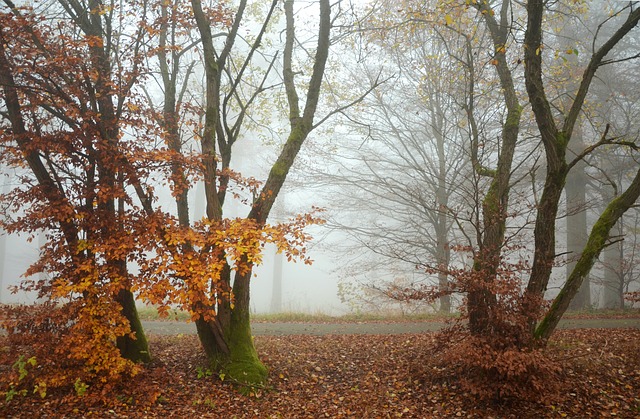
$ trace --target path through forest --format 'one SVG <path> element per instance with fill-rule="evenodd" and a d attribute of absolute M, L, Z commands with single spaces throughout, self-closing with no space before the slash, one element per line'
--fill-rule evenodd
<path fill-rule="evenodd" d="M 430 332 L 439 330 L 446 326 L 445 322 L 422 321 L 424 322 L 368 322 L 346 323 L 310 323 L 288 322 L 260 322 L 252 324 L 252 333 L 257 336 L 310 335 L 385 334 L 390 335 L 397 334 Z M 620 328 L 633 328 L 640 329 L 640 318 L 606 319 L 570 319 L 562 319 L 558 328 L 565 329 L 577 329 L 588 328 L 597 329 Z M 143 321 L 143 327 L 148 334 L 167 335 L 196 334 L 195 325 L 191 323 L 174 321 Z"/>

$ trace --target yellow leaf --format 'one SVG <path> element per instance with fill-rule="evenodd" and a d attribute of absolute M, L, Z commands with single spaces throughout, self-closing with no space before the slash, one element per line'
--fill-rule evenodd
<path fill-rule="evenodd" d="M 452 25 L 453 23 L 453 18 L 449 15 L 447 14 L 445 17 L 445 21 L 446 25 Z"/>

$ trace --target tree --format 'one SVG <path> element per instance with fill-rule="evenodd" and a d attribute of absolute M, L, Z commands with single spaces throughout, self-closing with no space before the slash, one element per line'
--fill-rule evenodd
<path fill-rule="evenodd" d="M 542 64 L 543 46 L 541 39 L 545 6 L 542 2 L 529 2 L 527 8 L 528 22 L 524 45 L 525 61 L 525 77 L 527 92 L 546 154 L 546 168 L 547 174 L 542 194 L 539 199 L 534 231 L 535 243 L 533 263 L 525 294 L 522 314 L 533 325 L 539 314 L 555 257 L 555 222 L 562 189 L 570 169 L 594 149 L 603 144 L 612 141 L 604 135 L 601 141 L 582 150 L 573 161 L 567 163 L 565 159 L 567 147 L 595 72 L 611 49 L 637 24 L 637 11 L 630 12 L 629 17 L 603 46 L 596 50 L 583 75 L 582 81 L 561 127 L 557 129 L 550 103 L 546 98 Z M 491 334 L 495 327 L 494 320 L 502 318 L 493 314 L 497 296 L 493 285 L 503 256 L 504 236 L 509 205 L 512 165 L 519 128 L 521 109 L 513 80 L 513 72 L 507 59 L 508 40 L 511 29 L 511 3 L 503 2 L 499 11 L 495 10 L 487 3 L 477 3 L 470 5 L 477 9 L 491 34 L 495 47 L 495 54 L 493 60 L 503 91 L 506 114 L 500 140 L 501 147 L 495 172 L 483 170 L 492 176 L 493 181 L 484 198 L 483 205 L 484 230 L 474 266 L 480 286 L 474 285 L 468 292 L 469 329 L 473 335 Z M 595 243 L 600 243 L 595 237 L 605 229 L 605 241 L 611 217 L 616 218 L 634 202 L 634 188 L 630 188 L 624 199 L 614 201 L 611 207 L 594 227 L 589 242 L 583 251 L 580 260 L 593 262 L 599 251 L 584 253 Z M 566 283 L 564 290 L 554 302 L 554 307 L 534 336 L 546 338 L 551 333 L 550 320 L 556 316 L 574 296 L 576 277 L 584 278 L 585 268 L 579 261 Z"/>
<path fill-rule="evenodd" d="M 251 45 L 244 61 L 236 74 L 229 57 L 238 36 L 238 31 L 243 20 L 247 1 L 241 1 L 223 45 L 219 51 L 215 48 L 210 23 L 199 0 L 191 2 L 201 42 L 205 71 L 205 112 L 201 143 L 206 202 L 206 220 L 213 224 L 223 222 L 222 209 L 229 180 L 232 173 L 229 169 L 232 148 L 242 130 L 247 111 L 258 94 L 262 92 L 266 75 L 257 89 L 245 101 L 240 94 L 241 83 L 253 56 L 258 49 L 278 1 L 272 2 L 256 39 Z M 209 292 L 211 304 L 193 305 L 198 333 L 207 354 L 217 368 L 222 368 L 230 378 L 248 384 L 259 384 L 265 380 L 266 369 L 259 360 L 252 340 L 249 319 L 249 293 L 252 268 L 255 262 L 250 253 L 241 253 L 236 260 L 241 267 L 232 272 L 226 261 L 229 256 L 228 250 L 208 246 L 204 251 L 213 253 L 216 266 L 222 266 L 218 280 Z M 313 71 L 308 86 L 304 111 L 300 109 L 292 62 L 295 36 L 293 2 L 285 1 L 286 35 L 283 60 L 283 79 L 289 105 L 290 133 L 264 184 L 257 193 L 248 215 L 242 222 L 258 229 L 264 228 L 275 200 L 303 143 L 314 128 L 314 117 L 320 95 L 321 84 L 329 48 L 329 39 L 331 24 L 329 2 L 322 0 L 320 4 L 320 19 Z M 229 85 L 223 85 L 223 76 L 229 77 Z M 237 113 L 231 112 L 234 103 Z M 279 251 L 285 248 L 279 244 Z"/>
<path fill-rule="evenodd" d="M 176 39 L 188 26 L 189 11 L 163 3 L 155 21 L 144 12 L 136 23 L 112 18 L 117 9 L 126 17 L 129 4 L 104 8 L 96 3 L 85 10 L 80 3 L 61 1 L 61 7 L 71 16 L 70 25 L 16 10 L 1 17 L 17 34 L 10 40 L 3 30 L 0 57 L 2 97 L 8 111 L 1 116 L 11 125 L 3 129 L 3 159 L 14 166 L 27 164 L 34 176 L 23 178 L 24 187 L 15 189 L 5 197 L 27 213 L 4 224 L 9 231 L 34 231 L 45 226 L 50 230 L 48 247 L 29 273 L 45 270 L 54 278 L 31 285 L 54 302 L 63 302 L 61 314 L 52 319 L 48 306 L 37 312 L 35 332 L 51 324 L 73 333 L 61 333 L 56 353 L 80 357 L 89 379 L 92 371 L 112 377 L 135 368 L 114 353 L 113 339 L 123 355 L 140 361 L 149 357 L 146 342 L 134 309 L 133 291 L 165 312 L 174 303 L 191 311 L 207 354 L 234 380 L 254 384 L 264 380 L 266 370 L 258 360 L 249 329 L 248 287 L 253 264 L 260 263 L 264 244 L 273 243 L 289 258 L 304 257 L 305 225 L 318 221 L 311 215 L 300 215 L 290 222 L 270 227 L 266 222 L 270 209 L 303 140 L 311 132 L 328 48 L 329 4 L 323 1 L 317 61 L 303 117 L 292 119 L 292 134 L 248 218 L 223 219 L 221 206 L 230 181 L 255 191 L 258 183 L 229 170 L 231 147 L 241 133 L 242 121 L 250 104 L 263 89 L 262 83 L 248 102 L 244 102 L 238 86 L 250 57 L 234 81 L 232 75 L 235 63 L 220 67 L 226 60 L 205 61 L 208 79 L 204 129 L 200 133 L 203 153 L 195 155 L 183 149 L 181 123 L 194 124 L 184 118 L 184 107 L 191 118 L 198 115 L 197 106 L 187 107 L 182 102 L 193 63 L 181 77 L 179 58 L 196 44 L 180 48 Z M 143 64 L 150 53 L 157 53 L 164 94 L 162 112 L 147 108 L 143 99 Z M 187 194 L 194 179 L 204 179 L 208 205 L 207 218 L 191 223 L 188 217 Z M 228 10 L 221 8 L 204 11 L 196 4 L 194 13 L 201 29 L 228 23 Z M 157 185 L 169 184 L 177 203 L 177 218 L 158 203 Z M 290 70 L 293 45 L 293 15 L 289 4 L 286 64 Z M 242 16 L 241 10 L 233 23 L 223 54 L 228 55 Z M 203 29 L 204 55 L 212 58 L 212 34 Z M 230 89 L 220 98 L 221 73 L 231 78 Z M 17 332 L 32 325 L 13 318 L 8 327 Z M 67 364 L 52 362 L 66 378 L 74 374 Z M 295 92 L 293 73 L 285 76 L 287 90 Z M 238 119 L 230 125 L 230 115 L 240 108 Z M 136 274 L 129 274 L 127 264 L 136 264 Z M 180 76 L 184 83 L 179 95 L 176 89 Z M 259 36 L 249 55 L 256 51 L 261 41 Z M 238 99 L 236 109 L 228 102 Z M 147 105 L 152 95 L 147 87 Z M 272 2 L 269 17 L 277 4 Z M 215 167 L 220 157 L 222 169 Z M 159 47 L 151 47 L 157 38 Z M 267 29 L 268 17 L 261 32 Z"/>
<path fill-rule="evenodd" d="M 133 369 L 133 362 L 148 361 L 150 357 L 146 339 L 137 315 L 132 291 L 132 278 L 126 264 L 137 243 L 126 238 L 141 235 L 144 228 L 125 191 L 127 187 L 139 181 L 128 169 L 126 150 L 131 141 L 124 136 L 125 127 L 136 122 L 131 88 L 140 77 L 139 52 L 145 40 L 145 3 L 140 3 L 139 25 L 124 26 L 126 10 L 112 7 L 107 14 L 100 3 L 82 4 L 73 0 L 58 2 L 63 17 L 38 16 L 30 9 L 20 9 L 7 0 L 0 31 L 0 85 L 2 89 L 2 160 L 7 166 L 28 168 L 19 185 L 3 197 L 17 213 L 5 222 L 3 227 L 10 232 L 22 231 L 33 235 L 45 230 L 47 242 L 43 247 L 40 260 L 33 264 L 27 274 L 46 272 L 50 278 L 24 284 L 24 288 L 37 290 L 40 296 L 61 305 L 53 324 L 65 331 L 53 353 L 44 351 L 43 356 L 58 356 L 79 363 L 84 378 L 98 375 L 115 376 Z M 51 382 L 63 382 L 74 370 L 67 370 Z M 28 323 L 17 321 L 10 326 L 14 332 L 26 327 Z M 36 319 L 41 325 L 49 320 Z"/>
<path fill-rule="evenodd" d="M 347 282 L 356 276 L 366 276 L 362 284 L 365 293 L 375 293 L 386 299 L 400 297 L 394 290 L 407 287 L 440 289 L 439 310 L 448 313 L 451 307 L 448 272 L 449 265 L 465 263 L 460 260 L 451 261 L 451 248 L 463 237 L 456 225 L 471 225 L 472 205 L 472 178 L 467 143 L 471 129 L 466 122 L 465 101 L 477 92 L 469 92 L 464 81 L 469 78 L 465 59 L 471 47 L 463 36 L 448 30 L 445 26 L 403 21 L 405 10 L 397 10 L 397 4 L 383 2 L 355 23 L 360 33 L 358 43 L 346 46 L 345 54 L 351 54 L 358 65 L 335 77 L 334 91 L 345 92 L 340 83 L 351 84 L 356 80 L 366 83 L 377 78 L 386 80 L 385 84 L 348 114 L 333 136 L 340 137 L 333 148 L 324 148 L 317 151 L 321 158 L 314 169 L 320 182 L 341 187 L 339 194 L 332 190 L 327 194 L 332 210 L 329 224 L 340 236 L 333 250 L 349 255 L 348 266 L 339 269 Z M 350 237 L 349 241 L 343 239 L 343 233 Z"/>
<path fill-rule="evenodd" d="M 570 169 L 590 150 L 586 150 L 569 163 L 565 160 L 568 145 L 573 135 L 575 125 L 598 67 L 607 63 L 616 62 L 616 58 L 605 59 L 617 44 L 636 27 L 640 18 L 640 10 L 627 6 L 621 10 L 629 10 L 627 17 L 612 35 L 600 47 L 595 50 L 582 76 L 581 82 L 568 113 L 557 122 L 545 92 L 542 76 L 542 56 L 539 52 L 542 47 L 542 25 L 545 8 L 543 1 L 532 1 L 527 4 L 528 19 L 524 42 L 526 66 L 525 77 L 528 94 L 544 146 L 547 159 L 547 173 L 539 207 L 534 234 L 536 248 L 531 275 L 527 288 L 526 295 L 534 300 L 541 299 L 548 283 L 554 256 L 555 222 L 561 190 Z M 611 201 L 592 228 L 588 241 L 575 267 L 550 310 L 536 330 L 534 335 L 540 339 L 548 339 L 572 299 L 601 251 L 605 246 L 609 233 L 622 214 L 634 204 L 640 193 L 640 170 L 629 187 L 618 197 Z M 594 147 L 612 141 L 607 138 L 608 131 L 606 128 L 601 139 Z"/>
<path fill-rule="evenodd" d="M 460 8 L 452 7 L 440 11 L 403 2 L 401 12 L 407 16 L 407 21 L 419 21 L 434 25 L 438 18 L 463 33 L 465 29 L 474 30 L 477 26 L 465 27 L 464 16 L 476 13 L 475 19 L 482 22 L 492 38 L 491 51 L 485 54 L 495 71 L 500 84 L 504 113 L 498 133 L 499 145 L 489 161 L 483 165 L 478 158 L 482 137 L 473 136 L 471 151 L 475 172 L 490 179 L 489 188 L 478 191 L 482 204 L 481 221 L 472 270 L 451 270 L 452 289 L 466 293 L 470 337 L 464 343 L 452 348 L 450 353 L 457 362 L 461 373 L 473 375 L 469 389 L 478 390 L 478 382 L 499 382 L 486 395 L 502 397 L 508 394 L 519 396 L 519 381 L 530 386 L 529 392 L 542 384 L 541 376 L 553 375 L 554 369 L 541 355 L 536 346 L 544 345 L 602 249 L 606 246 L 609 233 L 614 224 L 638 198 L 638 173 L 624 193 L 609 203 L 595 224 L 575 266 L 558 296 L 540 325 L 536 325 L 544 310 L 544 298 L 556 257 L 556 220 L 562 193 L 570 171 L 594 150 L 606 144 L 636 148 L 632 142 L 609 137 L 608 127 L 600 132 L 600 138 L 575 151 L 575 157 L 567 161 L 569 143 L 574 135 L 578 118 L 584 109 L 585 99 L 598 67 L 638 57 L 636 49 L 626 55 L 613 49 L 637 24 L 640 14 L 632 7 L 622 7 L 608 23 L 615 28 L 602 44 L 595 36 L 593 54 L 576 89 L 554 86 L 554 66 L 542 65 L 542 59 L 554 56 L 547 51 L 553 48 L 550 43 L 542 44 L 542 34 L 554 20 L 541 17 L 550 12 L 572 16 L 574 11 L 540 1 L 529 1 L 524 12 L 513 2 L 470 2 Z M 515 158 L 525 156 L 528 151 L 517 144 L 524 134 L 521 130 L 522 109 L 520 102 L 524 92 L 519 91 L 518 71 L 524 69 L 524 83 L 546 158 L 546 175 L 541 196 L 534 187 L 529 194 L 537 201 L 533 247 L 522 246 L 520 253 L 531 248 L 533 261 L 531 267 L 526 257 L 516 261 L 511 254 L 518 255 L 518 249 L 506 233 L 508 228 L 519 228 L 513 219 L 515 186 L 520 180 L 514 174 L 518 167 Z M 547 95 L 554 87 L 556 91 L 569 91 L 571 97 L 565 114 L 559 101 L 552 101 Z M 522 35 L 517 33 L 517 21 L 522 18 L 527 20 L 523 49 L 524 60 L 517 49 Z M 407 298 L 430 298 L 434 294 L 408 291 Z M 468 102 L 468 120 L 472 126 L 477 110 L 473 111 L 473 102 Z M 513 364 L 518 364 L 518 373 L 513 373 Z M 627 11 L 627 19 L 623 21 L 619 17 Z M 474 56 L 473 64 L 479 63 Z"/>

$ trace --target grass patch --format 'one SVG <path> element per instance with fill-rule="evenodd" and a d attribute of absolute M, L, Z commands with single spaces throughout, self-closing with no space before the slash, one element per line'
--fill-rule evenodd
<path fill-rule="evenodd" d="M 334 316 L 322 313 L 282 312 L 284 313 L 252 314 L 251 318 L 253 322 L 287 322 L 310 323 L 340 323 L 363 322 L 401 322 L 424 321 L 444 321 L 449 319 L 458 318 L 458 313 L 449 314 L 433 313 L 418 313 L 406 314 L 389 312 L 387 313 L 350 313 L 338 316 Z"/>
<path fill-rule="evenodd" d="M 459 313 L 446 314 L 436 313 L 416 313 L 406 314 L 395 312 L 359 313 L 351 313 L 335 316 L 319 312 L 311 313 L 293 312 L 269 313 L 253 313 L 251 316 L 251 322 L 278 323 L 342 323 L 365 322 L 401 322 L 424 321 L 444 321 L 458 317 Z M 160 317 L 157 308 L 153 306 L 142 306 L 138 308 L 138 313 L 141 320 L 146 321 L 156 321 L 160 320 L 173 321 L 186 321 L 190 319 L 189 313 L 175 309 L 170 310 L 167 317 Z"/>
<path fill-rule="evenodd" d="M 181 310 L 175 309 L 170 309 L 167 317 L 161 317 L 156 307 L 147 305 L 145 306 L 141 306 L 137 308 L 138 313 L 140 320 L 147 321 L 155 321 L 159 320 L 172 321 L 186 321 L 190 319 L 190 315 L 186 312 Z"/>
<path fill-rule="evenodd" d="M 599 309 L 595 308 L 593 309 L 589 309 L 573 311 L 567 311 L 562 318 L 600 318 L 604 319 L 611 318 L 633 318 L 640 317 L 640 308 L 611 309 Z"/>
<path fill-rule="evenodd" d="M 365 322 L 419 322 L 423 321 L 442 322 L 460 317 L 458 313 L 445 314 L 439 313 L 417 313 L 379 312 L 371 313 L 365 312 L 351 313 L 335 316 L 320 312 L 310 313 L 290 311 L 278 313 L 252 313 L 251 322 L 278 323 L 342 323 Z M 597 309 L 577 311 L 569 311 L 562 317 L 575 319 L 586 318 L 600 318 L 604 319 L 611 318 L 633 318 L 640 317 L 640 309 L 635 308 L 622 310 L 601 310 Z M 190 319 L 189 313 L 175 309 L 169 310 L 169 316 L 161 319 L 156 308 L 152 306 L 140 306 L 138 312 L 141 320 L 152 321 L 162 320 L 173 321 L 186 321 Z"/>

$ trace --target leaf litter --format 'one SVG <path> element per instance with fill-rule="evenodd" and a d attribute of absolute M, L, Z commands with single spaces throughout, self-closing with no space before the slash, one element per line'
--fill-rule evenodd
<path fill-rule="evenodd" d="M 75 394 L 49 394 L 43 398 L 31 394 L 8 402 L 0 401 L 0 416 L 10 418 L 106 417 L 117 418 L 495 418 L 574 418 L 597 417 L 640 418 L 640 329 L 579 329 L 558 331 L 549 344 L 548 355 L 561 363 L 564 376 L 561 393 L 535 402 L 512 401 L 499 404 L 479 403 L 472 395 L 466 394 L 456 385 L 456 376 L 448 377 L 446 367 L 437 361 L 437 333 L 393 335 L 257 336 L 254 341 L 263 361 L 270 369 L 270 381 L 262 388 L 256 388 L 248 395 L 241 395 L 231 382 L 208 368 L 206 359 L 195 335 L 149 336 L 154 360 L 137 377 L 121 386 L 104 401 L 96 402 L 90 397 L 80 397 Z M 0 359 L 1 371 L 11 367 L 11 357 L 3 350 Z"/>

